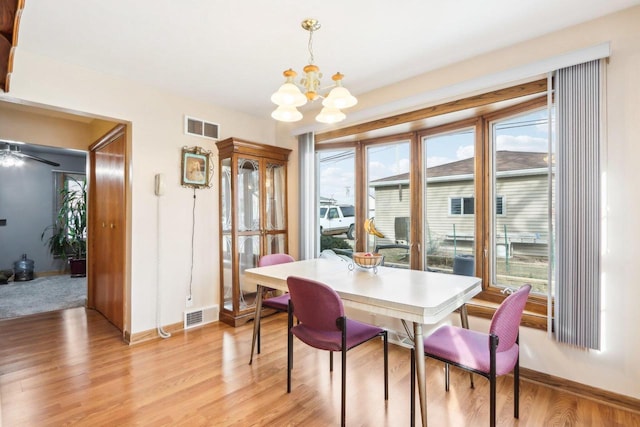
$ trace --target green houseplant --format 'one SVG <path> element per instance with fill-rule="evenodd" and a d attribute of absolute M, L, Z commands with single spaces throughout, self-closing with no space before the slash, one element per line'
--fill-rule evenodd
<path fill-rule="evenodd" d="M 46 228 L 41 234 L 41 238 L 48 247 L 51 254 L 56 258 L 68 259 L 72 276 L 79 277 L 86 275 L 86 241 L 87 225 L 86 204 L 87 200 L 86 181 L 80 181 L 71 177 L 59 191 L 60 208 L 56 215 L 55 222 Z M 45 237 L 50 233 L 50 237 Z"/>

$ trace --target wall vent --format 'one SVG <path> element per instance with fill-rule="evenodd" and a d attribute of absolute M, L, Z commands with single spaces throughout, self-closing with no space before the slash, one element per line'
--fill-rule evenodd
<path fill-rule="evenodd" d="M 215 140 L 219 140 L 219 134 L 220 128 L 219 124 L 214 123 L 191 117 L 185 115 L 185 134 L 203 137 Z"/>
<path fill-rule="evenodd" d="M 191 328 L 213 322 L 218 319 L 218 305 L 206 307 L 203 308 L 187 311 L 184 312 L 184 330 Z"/>

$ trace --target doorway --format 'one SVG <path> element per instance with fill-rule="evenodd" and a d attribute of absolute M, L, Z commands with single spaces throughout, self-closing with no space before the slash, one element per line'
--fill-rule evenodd
<path fill-rule="evenodd" d="M 64 267 L 64 261 L 61 268 L 51 256 L 41 238 L 41 233 L 46 226 L 51 224 L 53 219 L 53 199 L 55 191 L 52 182 L 52 170 L 57 169 L 69 172 L 80 172 L 89 174 L 87 156 L 90 144 L 116 126 L 116 122 L 92 118 L 87 113 L 75 114 L 0 100 L 0 140 L 25 143 L 20 146 L 24 152 L 60 163 L 59 167 L 52 166 L 42 172 L 43 176 L 36 188 L 28 178 L 33 177 L 35 167 L 25 168 L 17 175 L 14 171 L 9 179 L 8 168 L 0 168 L 0 180 L 3 184 L 0 188 L 0 221 L 0 225 L 0 238 L 3 243 L 0 248 L 0 269 L 10 269 L 21 254 L 26 252 L 30 258 L 35 259 L 35 277 L 59 273 Z M 35 205 L 27 208 L 20 206 L 26 196 L 37 195 Z M 76 157 L 76 162 L 71 165 L 65 161 L 65 155 Z M 124 316 L 120 316 L 120 321 L 113 323 L 122 330 L 124 326 Z M 40 216 L 36 225 L 30 220 L 33 215 Z M 126 217 L 122 216 L 122 230 L 125 234 Z M 20 208 L 8 211 L 7 207 Z M 88 253 L 88 263 L 93 255 Z M 34 165 L 46 165 L 34 161 Z M 124 275 L 119 282 L 124 283 Z M 125 313 L 124 305 L 120 310 Z"/>

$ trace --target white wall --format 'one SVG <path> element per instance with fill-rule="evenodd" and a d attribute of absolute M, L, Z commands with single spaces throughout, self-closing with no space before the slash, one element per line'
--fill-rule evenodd
<path fill-rule="evenodd" d="M 449 99 L 437 99 L 438 94 L 453 94 L 460 88 L 471 88 L 480 80 L 492 81 L 494 76 L 509 76 L 513 70 L 525 68 L 556 56 L 610 42 L 611 54 L 607 72 L 607 144 L 605 164 L 604 189 L 606 196 L 606 213 L 603 219 L 605 243 L 602 260 L 603 280 L 603 351 L 586 351 L 557 343 L 543 331 L 523 328 L 521 334 L 522 351 L 521 362 L 524 367 L 640 399 L 640 335 L 637 328 L 640 323 L 640 289 L 637 266 L 640 258 L 640 246 L 636 244 L 635 237 L 640 235 L 640 197 L 633 184 L 640 181 L 640 169 L 637 165 L 640 158 L 640 92 L 638 84 L 640 65 L 640 6 L 622 12 L 525 42 L 407 80 L 377 91 L 358 96 L 359 104 L 348 112 L 346 125 L 439 103 Z M 284 139 L 288 134 L 311 130 L 320 132 L 325 129 L 306 121 L 301 125 L 277 128 Z M 471 322 L 473 328 L 486 331 L 488 324 L 485 320 L 473 318 Z M 432 102 L 411 105 L 414 100 L 432 98 Z M 460 97 L 473 94 L 460 92 Z M 380 319 L 370 319 L 378 324 Z"/>
<path fill-rule="evenodd" d="M 16 53 L 10 94 L 0 96 L 91 114 L 130 123 L 132 128 L 130 177 L 131 191 L 131 231 L 132 235 L 130 263 L 131 315 L 130 332 L 135 333 L 155 329 L 156 259 L 158 238 L 157 205 L 160 204 L 160 279 L 162 299 L 162 324 L 181 323 L 188 289 L 190 267 L 193 190 L 180 187 L 180 153 L 183 146 L 200 146 L 214 152 L 214 188 L 197 191 L 196 212 L 196 228 L 193 287 L 194 307 L 218 304 L 219 294 L 217 152 L 214 141 L 183 135 L 184 114 L 220 123 L 222 138 L 233 136 L 253 141 L 274 144 L 275 138 L 275 123 L 269 118 L 261 119 L 172 95 L 160 90 L 62 63 L 18 49 Z M 153 194 L 154 175 L 160 172 L 166 176 L 166 195 L 159 199 Z"/>

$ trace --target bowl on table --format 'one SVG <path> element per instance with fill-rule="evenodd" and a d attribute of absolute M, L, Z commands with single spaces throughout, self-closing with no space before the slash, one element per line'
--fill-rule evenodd
<path fill-rule="evenodd" d="M 377 269 L 377 267 L 381 265 L 384 258 L 384 256 L 376 253 L 366 252 L 354 252 L 352 256 L 353 263 L 362 268 L 369 269 L 374 269 L 374 273 Z"/>

